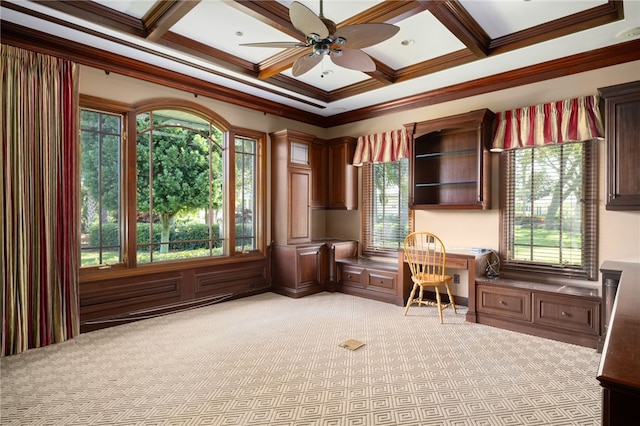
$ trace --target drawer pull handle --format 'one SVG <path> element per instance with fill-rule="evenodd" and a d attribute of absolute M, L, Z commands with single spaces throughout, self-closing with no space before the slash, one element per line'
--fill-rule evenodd
<path fill-rule="evenodd" d="M 349 274 L 348 277 L 349 278 L 353 277 Z"/>
<path fill-rule="evenodd" d="M 570 316 L 569 313 L 568 313 L 564 311 L 562 311 L 561 314 L 563 316 Z"/>
<path fill-rule="evenodd" d="M 502 300 L 501 300 L 500 299 L 499 304 L 504 305 L 508 304 L 504 301 Z"/>

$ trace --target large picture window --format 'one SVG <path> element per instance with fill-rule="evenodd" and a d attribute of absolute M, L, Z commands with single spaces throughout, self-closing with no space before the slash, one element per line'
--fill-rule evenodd
<path fill-rule="evenodd" d="M 386 255 L 397 256 L 398 249 L 402 248 L 404 239 L 412 229 L 412 214 L 408 207 L 408 188 L 409 182 L 408 159 L 392 162 L 364 163 L 362 172 L 363 180 L 363 252 L 369 255 Z"/>
<path fill-rule="evenodd" d="M 581 143 L 552 144 L 541 147 L 509 150 L 502 153 L 503 193 L 501 211 L 502 240 L 500 249 L 503 259 L 503 269 L 518 272 L 535 272 L 567 275 L 588 279 L 597 279 L 596 252 L 597 176 L 596 141 Z"/>
<path fill-rule="evenodd" d="M 81 171 L 82 183 L 82 267 L 110 268 L 114 266 L 127 267 L 162 262 L 231 256 L 263 249 L 263 239 L 257 234 L 263 219 L 262 196 L 264 178 L 263 153 L 264 135 L 251 131 L 230 130 L 219 125 L 215 119 L 192 108 L 162 106 L 161 110 L 154 108 L 117 114 L 82 107 L 81 145 L 82 149 Z M 124 124 L 127 117 L 135 122 L 135 126 Z M 136 132 L 127 139 L 125 129 Z"/>

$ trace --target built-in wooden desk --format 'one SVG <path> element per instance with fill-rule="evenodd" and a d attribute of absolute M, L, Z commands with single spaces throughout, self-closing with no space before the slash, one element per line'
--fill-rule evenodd
<path fill-rule="evenodd" d="M 475 282 L 477 277 L 484 275 L 487 259 L 490 252 L 480 253 L 458 250 L 447 250 L 446 255 L 446 267 L 452 269 L 468 270 L 468 310 L 466 316 L 466 320 L 470 322 L 476 322 L 476 312 L 475 308 L 476 304 L 475 297 L 476 297 Z M 398 250 L 398 274 L 399 288 L 402 289 L 402 300 L 407 301 L 413 286 L 411 278 L 411 272 L 405 258 L 403 250 Z"/>
<path fill-rule="evenodd" d="M 637 424 L 640 420 L 640 288 L 640 264 L 623 262 L 604 262 L 600 270 L 613 271 L 621 271 L 620 279 L 608 327 L 597 378 L 603 388 L 602 413 L 602 426 L 609 426 Z"/>

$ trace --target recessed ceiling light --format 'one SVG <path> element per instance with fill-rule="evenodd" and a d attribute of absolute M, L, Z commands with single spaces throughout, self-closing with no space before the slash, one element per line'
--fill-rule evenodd
<path fill-rule="evenodd" d="M 236 31 L 235 35 L 239 37 L 242 37 L 244 35 L 242 31 Z"/>
<path fill-rule="evenodd" d="M 402 41 L 401 40 L 401 45 L 406 46 L 408 46 L 416 42 L 415 41 L 414 39 L 406 39 Z"/>
<path fill-rule="evenodd" d="M 640 36 L 640 27 L 637 27 L 629 29 L 620 32 L 615 36 L 618 38 L 624 38 Z"/>
<path fill-rule="evenodd" d="M 332 109 L 334 113 L 335 112 L 343 112 L 347 109 L 341 107 L 337 107 Z"/>

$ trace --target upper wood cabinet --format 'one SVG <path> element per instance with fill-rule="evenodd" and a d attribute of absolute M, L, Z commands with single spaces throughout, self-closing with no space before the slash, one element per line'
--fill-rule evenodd
<path fill-rule="evenodd" d="M 607 192 L 606 205 L 606 210 L 640 210 L 640 81 L 628 83 L 599 89 L 599 93 L 604 100 L 605 107 L 606 167 L 606 188 Z"/>
<path fill-rule="evenodd" d="M 336 209 L 353 210 L 358 208 L 358 172 L 356 167 L 351 164 L 354 155 L 357 139 L 350 137 L 340 137 L 342 138 L 332 139 L 327 141 L 328 158 L 327 180 L 328 186 L 328 196 L 326 208 L 331 209 Z"/>
<path fill-rule="evenodd" d="M 309 134 L 288 130 L 270 133 L 272 151 L 271 184 L 272 210 L 272 239 L 275 244 L 296 244 L 311 242 L 311 208 L 358 209 L 358 171 L 351 163 L 355 150 L 356 139 L 349 137 L 342 137 L 326 141 Z"/>
<path fill-rule="evenodd" d="M 291 244 L 306 243 L 311 241 L 311 206 L 312 172 L 311 163 L 313 136 L 298 132 L 284 130 L 270 134 L 272 145 L 272 162 L 271 173 L 272 189 L 271 193 L 272 207 L 272 241 L 277 244 Z"/>
<path fill-rule="evenodd" d="M 491 138 L 494 113 L 487 109 L 483 109 L 453 116 L 406 125 L 409 133 L 413 132 L 410 162 L 410 195 L 409 204 L 411 209 L 487 209 L 491 207 L 490 192 L 491 162 L 488 148 Z"/>

